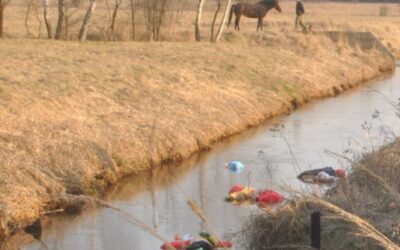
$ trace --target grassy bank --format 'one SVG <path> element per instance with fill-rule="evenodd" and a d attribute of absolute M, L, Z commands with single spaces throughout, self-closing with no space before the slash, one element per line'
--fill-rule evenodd
<path fill-rule="evenodd" d="M 322 249 L 399 249 L 400 241 L 400 223 L 399 219 L 400 207 L 400 188 L 398 180 L 400 173 L 400 142 L 396 141 L 364 156 L 354 166 L 348 180 L 342 182 L 322 199 L 311 197 L 302 197 L 291 201 L 275 212 L 264 211 L 250 219 L 243 241 L 246 249 L 267 249 L 265 247 L 284 246 L 277 249 L 283 249 L 290 245 L 295 246 L 299 249 L 308 249 L 310 245 L 310 216 L 313 211 L 321 211 L 321 243 Z"/>
<path fill-rule="evenodd" d="M 269 117 L 290 111 L 297 106 L 312 99 L 331 96 L 393 68 L 393 61 L 378 51 L 363 51 L 344 44 L 337 44 L 322 36 L 297 34 L 291 32 L 284 35 L 258 34 L 245 39 L 243 35 L 227 34 L 230 43 L 213 44 L 201 43 L 82 43 L 33 40 L 0 40 L 0 53 L 2 60 L 0 71 L 0 167 L 0 235 L 3 237 L 32 222 L 45 210 L 67 205 L 58 198 L 63 194 L 80 194 L 97 195 L 125 176 L 147 170 L 166 161 L 178 161 L 200 150 L 209 148 L 213 142 L 259 124 Z"/>

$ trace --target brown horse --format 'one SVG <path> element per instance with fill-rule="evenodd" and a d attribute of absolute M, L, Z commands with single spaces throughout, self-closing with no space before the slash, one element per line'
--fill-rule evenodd
<path fill-rule="evenodd" d="M 243 15 L 250 18 L 258 18 L 257 31 L 263 29 L 263 20 L 267 13 L 270 9 L 275 8 L 278 12 L 282 12 L 282 10 L 279 4 L 279 0 L 263 0 L 259 2 L 254 4 L 243 3 L 239 3 L 232 5 L 229 18 L 228 27 L 229 27 L 231 22 L 232 16 L 234 12 L 236 17 L 235 22 L 235 30 L 240 30 L 239 23 L 240 25 L 240 19 L 242 15 Z"/>

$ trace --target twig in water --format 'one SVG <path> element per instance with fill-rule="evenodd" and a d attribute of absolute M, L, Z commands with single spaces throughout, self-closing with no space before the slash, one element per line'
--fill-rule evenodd
<path fill-rule="evenodd" d="M 115 207 L 103 200 L 83 195 L 65 195 L 75 198 L 80 198 L 102 207 L 107 208 L 116 212 L 128 222 L 140 228 L 154 237 L 158 239 L 164 243 L 168 244 L 169 249 L 173 250 L 175 249 L 176 250 L 173 246 L 169 244 L 169 241 L 159 234 L 157 233 L 155 229 L 128 213 L 119 208 Z"/>
<path fill-rule="evenodd" d="M 188 203 L 194 213 L 202 220 L 212 233 L 217 239 L 217 240 L 223 244 L 222 240 L 221 242 L 220 236 L 219 238 L 217 234 L 213 229 L 207 219 L 204 213 L 194 200 L 189 200 Z M 227 250 L 227 248 L 223 245 L 223 249 Z"/>
<path fill-rule="evenodd" d="M 41 212 L 40 215 L 46 215 L 58 213 L 61 213 L 65 211 L 64 209 L 58 209 L 49 211 Z"/>
<path fill-rule="evenodd" d="M 297 169 L 296 168 L 297 174 L 299 174 L 301 173 L 301 169 L 296 157 L 288 140 L 283 134 L 281 131 L 281 136 L 282 138 L 286 144 L 289 150 L 293 164 Z"/>

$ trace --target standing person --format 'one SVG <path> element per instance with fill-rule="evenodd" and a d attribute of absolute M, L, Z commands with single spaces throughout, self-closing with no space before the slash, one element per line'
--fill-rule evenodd
<path fill-rule="evenodd" d="M 306 32 L 307 28 L 302 21 L 302 16 L 303 16 L 305 12 L 304 5 L 302 1 L 303 0 L 297 0 L 296 7 L 296 13 L 295 28 L 297 32 L 298 30 L 298 26 L 301 25 L 303 29 L 304 32 L 305 30 Z"/>

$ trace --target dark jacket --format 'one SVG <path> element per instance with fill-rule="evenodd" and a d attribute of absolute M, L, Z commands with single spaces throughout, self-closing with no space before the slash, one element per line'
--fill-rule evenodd
<path fill-rule="evenodd" d="M 305 13 L 304 5 L 303 2 L 299 1 L 298 1 L 296 5 L 296 15 L 301 15 Z"/>

